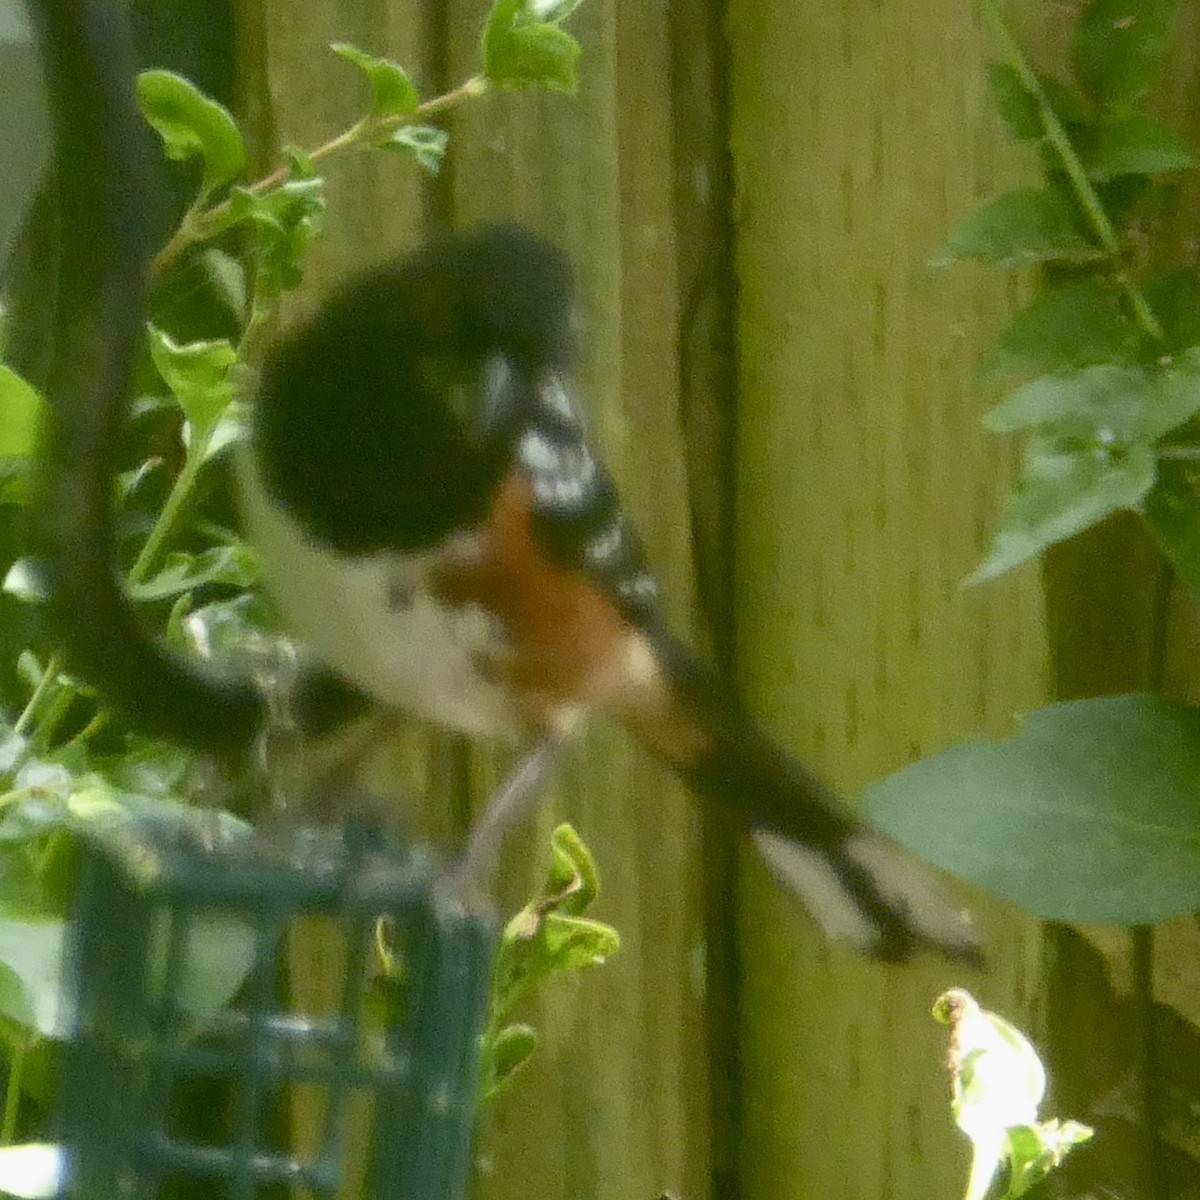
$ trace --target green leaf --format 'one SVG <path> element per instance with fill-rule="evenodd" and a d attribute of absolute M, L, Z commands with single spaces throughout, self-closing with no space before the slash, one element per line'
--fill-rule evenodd
<path fill-rule="evenodd" d="M 1154 924 L 1200 909 L 1200 712 L 1151 695 L 1129 695 L 1055 704 L 1028 714 L 1014 738 L 992 742 L 980 737 L 918 762 L 870 786 L 864 797 L 867 812 L 885 832 L 940 866 L 1042 917 L 1074 923 Z"/>
<path fill-rule="evenodd" d="M 245 320 L 247 305 L 247 292 L 245 271 L 240 261 L 231 255 L 214 247 L 207 247 L 196 257 L 200 269 L 216 294 L 239 323 Z"/>
<path fill-rule="evenodd" d="M 988 81 L 996 106 L 1012 137 L 1018 141 L 1041 141 L 1046 133 L 1041 100 L 1026 87 L 1018 70 L 1010 64 L 991 64 L 988 68 Z M 1038 74 L 1037 79 L 1049 108 L 1060 123 L 1069 129 L 1087 126 L 1092 118 L 1087 103 L 1073 90 L 1052 77 Z"/>
<path fill-rule="evenodd" d="M 231 114 L 219 103 L 205 95 L 186 78 L 169 71 L 151 70 L 140 73 L 137 80 L 137 97 L 145 118 L 161 137 L 168 157 L 174 160 L 182 160 L 198 155 L 203 159 L 202 194 L 207 193 L 236 177 L 245 167 L 247 156 L 242 136 Z"/>
<path fill-rule="evenodd" d="M 419 164 L 433 175 L 440 170 L 450 136 L 444 131 L 433 126 L 420 125 L 418 126 L 405 126 L 390 132 L 384 146 L 406 150 L 414 154 Z"/>
<path fill-rule="evenodd" d="M 316 178 L 291 178 L 270 192 L 260 195 L 243 188 L 233 188 L 229 199 L 234 220 L 250 222 L 252 227 L 251 251 L 255 267 L 255 288 L 259 304 L 267 302 L 281 291 L 297 287 L 302 277 L 300 262 L 305 248 L 319 233 L 323 225 L 325 206 L 324 179 Z"/>
<path fill-rule="evenodd" d="M 1073 71 L 1080 82 L 1102 108 L 1111 109 L 1132 104 L 1143 98 L 1162 69 L 1170 48 L 1176 9 L 1175 0 L 1092 0 L 1078 21 L 1072 53 Z"/>
<path fill-rule="evenodd" d="M 508 922 L 502 934 L 494 975 L 492 994 L 492 1025 L 507 1023 L 507 1015 L 536 992 L 553 974 L 601 963 L 619 949 L 619 936 L 610 926 L 581 916 L 598 893 L 598 880 L 591 854 L 572 827 L 563 823 L 552 834 L 552 861 L 543 892 L 532 900 Z"/>
<path fill-rule="evenodd" d="M 1075 134 L 1091 126 L 1095 118 L 1094 108 L 1078 91 L 1057 79 L 1039 72 L 1036 76 L 1053 113 L 1060 123 L 1071 133 Z"/>
<path fill-rule="evenodd" d="M 187 917 L 183 966 L 171 994 L 189 1014 L 200 1020 L 211 1018 L 229 1003 L 249 973 L 254 961 L 255 934 L 252 925 L 243 917 L 209 911 Z M 166 989 L 173 984 L 166 971 L 169 941 L 172 933 L 167 912 L 159 911 L 157 927 L 153 929 L 148 990 Z"/>
<path fill-rule="evenodd" d="M 1179 135 L 1162 122 L 1140 113 L 1122 113 L 1106 116 L 1099 124 L 1094 145 L 1083 158 L 1089 179 L 1101 182 L 1128 175 L 1151 175 L 1196 168 L 1198 159 Z"/>
<path fill-rule="evenodd" d="M 330 49 L 336 54 L 357 66 L 365 73 L 369 81 L 372 95 L 370 115 L 375 118 L 405 117 L 415 111 L 419 103 L 418 92 L 406 73 L 398 64 L 386 58 L 373 56 L 348 43 L 332 43 Z"/>
<path fill-rule="evenodd" d="M 4 723 L 0 723 L 0 776 L 10 777 L 26 758 L 29 744 L 28 740 L 24 735 L 16 733 L 11 727 Z"/>
<path fill-rule="evenodd" d="M 45 1036 L 60 1037 L 65 1033 L 61 1003 L 61 965 L 63 949 L 64 923 L 61 919 L 24 919 L 9 915 L 0 915 L 0 962 L 6 970 L 4 982 L 0 990 L 0 1012 Z"/>
<path fill-rule="evenodd" d="M 155 326 L 149 326 L 151 356 L 158 371 L 176 399 L 194 430 L 203 433 L 209 432 L 234 396 L 229 377 L 229 369 L 238 360 L 236 351 L 228 340 L 203 341 L 180 345 Z"/>
<path fill-rule="evenodd" d="M 44 582 L 38 574 L 35 560 L 23 558 L 13 563 L 5 576 L 1 590 L 26 603 L 43 603 L 48 597 L 48 591 Z"/>
<path fill-rule="evenodd" d="M 554 912 L 546 917 L 543 929 L 543 967 L 548 974 L 601 965 L 619 949 L 619 937 L 611 927 L 601 922 L 581 917 L 569 917 Z"/>
<path fill-rule="evenodd" d="M 242 441 L 248 434 L 250 427 L 250 406 L 246 401 L 235 399 L 222 413 L 216 424 L 211 431 L 204 453 L 204 460 L 208 461 L 229 447 Z"/>
<path fill-rule="evenodd" d="M 484 1048 L 482 1093 L 485 1100 L 491 1101 L 507 1086 L 528 1060 L 536 1049 L 538 1038 L 536 1031 L 527 1024 L 516 1023 L 504 1026 Z"/>
<path fill-rule="evenodd" d="M 537 8 L 524 0 L 497 0 L 490 12 L 485 25 L 482 44 L 484 75 L 493 84 L 513 88 L 540 86 L 574 93 L 577 85 L 576 64 L 581 50 L 576 40 L 555 24 L 538 19 Z"/>
<path fill-rule="evenodd" d="M 318 176 L 318 170 L 315 162 L 309 153 L 302 148 L 293 144 L 282 147 L 282 154 L 287 161 L 293 178 L 300 179 L 310 179 Z"/>
<path fill-rule="evenodd" d="M 161 799 L 179 801 L 185 794 L 188 775 L 195 763 L 195 756 L 173 744 L 132 735 L 126 742 L 122 752 L 111 757 L 98 759 L 96 764 L 106 781 L 115 789 Z"/>
<path fill-rule="evenodd" d="M 219 584 L 240 588 L 252 587 L 258 581 L 258 564 L 253 552 L 241 543 L 210 548 L 198 554 L 175 552 L 168 555 L 163 566 L 151 579 L 129 585 L 130 596 L 139 601 L 152 601 L 180 595 L 206 585 Z"/>
<path fill-rule="evenodd" d="M 1045 134 L 1041 106 L 1037 99 L 1025 86 L 1018 71 L 1009 64 L 992 63 L 987 67 L 987 78 L 994 102 L 1011 135 L 1018 141 L 1039 141 Z"/>
<path fill-rule="evenodd" d="M 1056 191 L 1027 188 L 1006 193 L 987 202 L 959 224 L 931 258 L 930 266 L 938 268 L 966 259 L 972 259 L 1007 269 L 1023 268 L 1047 262 L 1088 262 L 1104 255 L 1078 231 L 1071 203 Z"/>
<path fill-rule="evenodd" d="M 42 920 L 51 915 L 39 872 L 36 852 L 31 852 L 31 843 L 37 842 L 39 849 L 46 843 L 48 833 L 44 822 L 28 824 L 19 821 L 9 823 L 0 844 L 0 915 L 18 918 Z"/>
<path fill-rule="evenodd" d="M 1026 449 L 1024 469 L 1005 510 L 1001 523 L 985 561 L 967 578 L 966 584 L 977 584 L 993 578 L 1034 557 L 1049 546 L 1073 536 L 1120 509 L 1137 507 L 1155 482 L 1155 457 L 1152 447 L 1142 444 L 1106 447 L 1041 435 L 1033 438 Z"/>
<path fill-rule="evenodd" d="M 0 459 L 0 504 L 24 505 L 28 502 L 30 491 L 30 473 L 28 460 L 20 459 Z"/>
<path fill-rule="evenodd" d="M 0 459 L 31 457 L 35 450 L 42 403 L 41 397 L 35 389 L 9 368 L 0 363 Z"/>
<path fill-rule="evenodd" d="M 1160 457 L 1155 487 L 1146 496 L 1143 505 L 1143 513 L 1151 534 L 1176 573 L 1195 599 L 1200 600 L 1200 446 L 1193 450 L 1195 461 L 1168 457 Z"/>
<path fill-rule="evenodd" d="M 1164 359 L 1163 364 L 1154 374 L 1156 393 L 1150 409 L 1143 415 L 1142 435 L 1150 439 L 1157 439 L 1174 430 L 1188 421 L 1200 410 L 1200 346 L 1193 346 L 1182 352 Z"/>
<path fill-rule="evenodd" d="M 544 891 L 545 895 L 560 912 L 579 916 L 594 902 L 599 890 L 598 875 L 593 857 L 581 838 L 571 825 L 563 822 L 553 831 L 551 839 L 552 860 Z"/>
<path fill-rule="evenodd" d="M 1061 1164 L 1070 1151 L 1094 1137 L 1094 1129 L 1074 1121 L 1049 1120 L 1030 1126 L 1013 1126 L 1007 1132 L 1005 1148 L 1009 1164 L 1009 1181 L 1005 1200 L 1013 1200 L 1025 1194 L 1052 1170 Z"/>
<path fill-rule="evenodd" d="M 1086 280 L 1043 289 L 1026 309 L 1018 313 L 979 369 L 983 379 L 994 380 L 1005 375 L 1052 372 L 1093 363 L 1127 360 L 1135 355 L 1141 338 L 1137 327 L 1126 314 L 1116 294 L 1097 280 Z"/>
<path fill-rule="evenodd" d="M 1152 442 L 1189 420 L 1200 408 L 1200 348 L 1193 348 L 1156 369 L 1099 364 L 1063 374 L 1039 377 L 1019 387 L 986 414 L 982 423 L 990 430 L 1001 433 L 1039 427 L 1061 439 L 1090 441 L 1097 447 L 1127 446 L 1136 442 Z"/>
<path fill-rule="evenodd" d="M 1200 281 L 1194 268 L 1185 267 L 1146 281 L 1143 288 L 1147 302 L 1162 324 L 1165 336 L 1165 345 L 1170 353 L 1178 353 L 1200 344 Z"/>
<path fill-rule="evenodd" d="M 1084 437 L 1107 425 L 1113 427 L 1105 441 L 1126 443 L 1134 438 L 1132 430 L 1138 427 L 1140 415 L 1151 401 L 1153 390 L 1150 374 L 1143 368 L 1101 364 L 1065 374 L 1039 377 L 1017 388 L 983 416 L 982 424 L 992 432 L 1005 433 L 1043 426 L 1054 426 L 1056 431 Z"/>

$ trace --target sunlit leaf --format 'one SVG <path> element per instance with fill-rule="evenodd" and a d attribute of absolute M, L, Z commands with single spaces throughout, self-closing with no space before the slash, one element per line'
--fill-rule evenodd
<path fill-rule="evenodd" d="M 49 1143 L 28 1143 L 0 1147 L 0 1191 L 23 1200 L 51 1200 L 65 1194 L 68 1175 L 67 1156 L 62 1146 Z"/>
<path fill-rule="evenodd" d="M 1038 1111 L 1046 1089 L 1046 1073 L 1034 1048 L 1021 1031 L 998 1014 L 984 1010 L 966 990 L 957 987 L 940 996 L 933 1009 L 934 1018 L 950 1027 L 948 1062 L 951 1071 L 953 1112 L 958 1126 L 972 1141 L 973 1159 L 965 1200 L 982 1200 L 992 1192 L 992 1181 L 1002 1163 L 1007 1169 L 1007 1185 L 1003 1193 L 1004 1200 L 1014 1200 L 1061 1162 L 1072 1147 L 1091 1137 L 1092 1130 L 1075 1122 L 1037 1121 Z"/>
<path fill-rule="evenodd" d="M 62 1005 L 61 978 L 64 926 L 62 919 L 24 919 L 0 912 L 0 963 L 5 969 L 4 982 L 0 986 L 0 1004 L 11 997 L 15 1002 L 13 1008 L 0 1008 L 3 1013 L 45 1036 L 60 1037 L 65 1033 Z"/>
<path fill-rule="evenodd" d="M 26 603 L 42 603 L 48 598 L 48 590 L 38 571 L 35 559 L 22 558 L 13 563 L 6 574 L 0 590 Z"/>

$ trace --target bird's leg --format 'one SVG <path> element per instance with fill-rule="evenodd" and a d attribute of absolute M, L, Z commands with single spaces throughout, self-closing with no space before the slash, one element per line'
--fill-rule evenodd
<path fill-rule="evenodd" d="M 490 796 L 482 812 L 472 825 L 463 854 L 454 872 L 456 880 L 465 890 L 486 885 L 493 870 L 500 850 L 509 831 L 524 818 L 541 797 L 561 739 L 546 732 L 525 755 L 496 792 Z"/>

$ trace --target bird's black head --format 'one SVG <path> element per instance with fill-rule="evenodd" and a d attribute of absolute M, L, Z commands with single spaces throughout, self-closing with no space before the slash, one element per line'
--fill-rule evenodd
<path fill-rule="evenodd" d="M 309 320 L 282 338 L 264 362 L 254 421 L 255 450 L 267 490 L 317 538 L 346 553 L 422 548 L 480 520 L 511 460 L 512 444 L 531 408 L 538 378 L 567 364 L 570 275 L 558 251 L 521 229 L 495 226 L 437 240 L 400 263 L 372 271 L 350 282 Z"/>

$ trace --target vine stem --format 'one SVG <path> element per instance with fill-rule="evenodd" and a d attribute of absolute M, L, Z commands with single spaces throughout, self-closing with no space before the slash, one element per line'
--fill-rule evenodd
<path fill-rule="evenodd" d="M 976 9 L 1000 45 L 1009 65 L 1018 75 L 1023 85 L 1036 100 L 1047 139 L 1056 152 L 1088 221 L 1105 251 L 1115 259 L 1120 259 L 1121 247 L 1115 230 L 1064 127 L 1055 113 L 1037 75 L 993 0 L 974 0 Z M 1124 269 L 1115 276 L 1129 302 L 1135 316 L 1145 333 L 1156 341 L 1165 341 L 1165 334 L 1159 321 L 1142 292 Z"/>
<path fill-rule="evenodd" d="M 467 99 L 480 95 L 487 90 L 488 82 L 484 76 L 472 76 L 453 89 L 418 105 L 412 112 L 398 117 L 360 120 L 306 155 L 312 161 L 318 161 L 336 152 L 388 131 L 412 124 L 415 119 L 429 117 Z M 150 267 L 151 278 L 156 278 L 168 269 L 193 244 L 219 232 L 230 217 L 231 202 L 227 199 L 205 210 L 190 210 L 174 233 L 152 261 Z M 259 195 L 286 182 L 294 172 L 291 164 L 284 164 L 245 188 L 252 195 Z"/>
<path fill-rule="evenodd" d="M 55 653 L 50 658 L 33 692 L 13 727 L 14 734 L 22 734 L 28 728 L 43 700 L 52 690 L 57 680 L 62 667 L 61 654 Z"/>
<path fill-rule="evenodd" d="M 140 584 L 158 560 L 163 546 L 172 531 L 203 464 L 205 450 L 209 439 L 207 434 L 192 442 L 184 463 L 152 528 L 128 573 L 127 580 L 129 584 Z"/>

